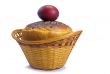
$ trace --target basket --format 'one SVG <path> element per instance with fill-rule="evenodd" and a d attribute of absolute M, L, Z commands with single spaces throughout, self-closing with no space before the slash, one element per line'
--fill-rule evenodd
<path fill-rule="evenodd" d="M 27 41 L 22 39 L 22 29 L 17 29 L 19 30 L 16 30 L 12 32 L 12 36 L 19 44 L 24 53 L 24 54 L 28 61 L 30 65 L 34 68 L 42 69 L 47 70 L 55 69 L 63 67 L 65 64 L 72 49 L 75 45 L 76 42 L 82 31 L 78 31 L 74 32 L 70 35 L 64 36 L 58 39 L 58 37 L 55 41 L 55 39 L 50 40 L 47 42 L 43 42 L 31 41 Z"/>

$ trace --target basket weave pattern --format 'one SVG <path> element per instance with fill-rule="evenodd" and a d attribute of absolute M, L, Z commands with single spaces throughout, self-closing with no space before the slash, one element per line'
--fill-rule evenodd
<path fill-rule="evenodd" d="M 81 33 L 82 32 L 79 32 L 75 34 L 66 38 L 51 42 L 47 43 L 37 44 L 27 44 L 17 41 L 22 49 L 30 65 L 35 68 L 43 69 L 47 70 L 45 69 L 54 69 L 58 68 L 63 67 L 66 62 L 69 55 L 77 40 Z M 22 36 L 20 32 L 16 32 L 18 33 L 14 34 L 15 37 L 20 39 Z"/>

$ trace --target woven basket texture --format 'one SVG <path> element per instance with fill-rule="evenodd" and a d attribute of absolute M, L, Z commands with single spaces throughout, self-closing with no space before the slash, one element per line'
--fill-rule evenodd
<path fill-rule="evenodd" d="M 30 65 L 34 68 L 42 69 L 47 70 L 55 69 L 60 68 L 64 66 L 68 58 L 71 51 L 75 45 L 76 42 L 80 35 L 82 31 L 77 31 L 75 32 L 71 35 L 67 37 L 54 41 L 53 41 L 46 43 L 37 43 L 27 42 L 22 40 L 22 31 L 20 30 L 17 30 L 13 31 L 12 35 L 14 39 L 18 42 L 21 48 L 24 53 L 24 54 L 28 61 Z"/>

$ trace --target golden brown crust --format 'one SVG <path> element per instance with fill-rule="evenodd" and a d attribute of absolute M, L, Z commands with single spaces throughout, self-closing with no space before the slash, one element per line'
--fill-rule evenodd
<path fill-rule="evenodd" d="M 56 31 L 61 30 L 71 30 L 71 28 L 65 24 L 61 22 L 55 21 L 44 21 L 46 22 L 42 21 L 38 21 L 40 22 L 35 22 L 27 25 L 25 28 L 26 30 L 31 29 L 43 29 Z"/>
<path fill-rule="evenodd" d="M 61 22 L 55 21 L 49 21 L 43 22 L 45 21 L 41 21 L 33 23 L 27 25 L 23 30 L 23 38 L 26 40 L 33 40 L 31 41 L 36 40 L 43 40 L 53 38 L 62 36 L 66 34 L 72 33 L 72 29 L 68 26 L 65 24 Z"/>

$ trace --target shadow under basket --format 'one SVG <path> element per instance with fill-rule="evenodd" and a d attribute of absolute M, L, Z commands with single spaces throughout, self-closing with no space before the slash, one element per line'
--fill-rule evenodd
<path fill-rule="evenodd" d="M 76 42 L 82 31 L 80 31 L 72 32 L 74 33 L 61 39 L 55 40 L 54 41 L 41 43 L 33 41 L 27 41 L 22 39 L 22 30 L 18 29 L 20 30 L 16 30 L 12 32 L 12 36 L 19 44 L 24 53 L 24 54 L 28 61 L 30 65 L 34 68 L 42 69 L 47 70 L 55 69 L 63 67 L 65 64 L 72 49 L 75 45 Z"/>

